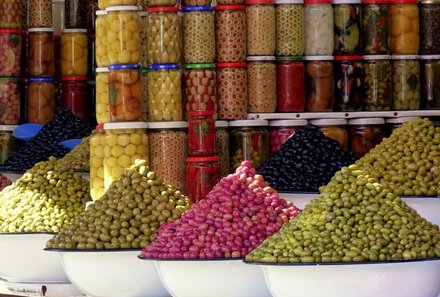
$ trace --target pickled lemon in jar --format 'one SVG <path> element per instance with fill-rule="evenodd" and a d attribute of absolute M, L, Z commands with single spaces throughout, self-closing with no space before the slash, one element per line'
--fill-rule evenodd
<path fill-rule="evenodd" d="M 96 101 L 95 106 L 95 110 L 96 120 L 98 124 L 102 124 L 110 122 L 109 99 L 108 81 L 109 71 L 107 67 L 96 68 L 96 88 L 95 99 Z"/>
<path fill-rule="evenodd" d="M 107 29 L 108 31 L 107 22 L 107 12 L 104 10 L 100 10 L 96 12 L 95 31 L 95 49 L 96 63 L 98 67 L 105 67 L 110 64 L 107 51 Z"/>
<path fill-rule="evenodd" d="M 67 29 L 62 32 L 61 37 L 61 52 L 60 56 L 61 60 L 61 75 L 64 76 L 75 75 L 82 76 L 86 76 L 88 71 L 88 47 L 87 30 L 83 29 Z"/>
<path fill-rule="evenodd" d="M 104 187 L 104 156 L 105 140 L 105 136 L 102 124 L 97 126 L 90 139 L 90 195 L 94 201 L 98 200 L 105 192 Z"/>

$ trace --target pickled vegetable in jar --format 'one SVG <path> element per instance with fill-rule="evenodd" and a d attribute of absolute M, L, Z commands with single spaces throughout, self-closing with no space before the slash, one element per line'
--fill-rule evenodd
<path fill-rule="evenodd" d="M 273 0 L 246 0 L 247 42 L 247 55 L 254 55 L 271 56 L 275 54 L 276 50 L 276 13 Z"/>
<path fill-rule="evenodd" d="M 148 75 L 148 97 L 149 103 L 148 108 L 150 121 L 179 121 L 183 120 L 182 107 L 181 73 L 179 64 L 153 64 L 155 65 L 150 65 Z"/>
<path fill-rule="evenodd" d="M 57 36 L 61 35 L 61 33 L 64 27 L 65 27 L 64 23 L 65 17 L 65 0 L 53 0 L 52 3 L 52 15 L 57 17 L 53 17 L 53 23 L 54 35 Z"/>
<path fill-rule="evenodd" d="M 88 45 L 87 30 L 83 29 L 67 29 L 62 32 L 61 37 L 61 56 L 60 54 L 61 62 L 61 75 L 64 76 L 76 75 L 77 76 L 86 76 L 88 71 Z"/>
<path fill-rule="evenodd" d="M 391 135 L 394 130 L 401 127 L 403 123 L 417 121 L 422 120 L 422 118 L 420 117 L 397 117 L 395 118 L 389 118 L 385 119 L 386 125 L 387 135 Z"/>
<path fill-rule="evenodd" d="M 363 54 L 368 55 L 388 55 L 391 53 L 390 46 L 390 31 L 389 0 L 363 0 L 362 19 L 362 37 Z"/>
<path fill-rule="evenodd" d="M 288 57 L 277 57 L 276 71 L 277 93 L 277 105 L 276 112 L 304 112 L 305 108 L 305 67 L 301 57 L 290 56 Z"/>
<path fill-rule="evenodd" d="M 300 56 L 304 55 L 305 40 L 304 37 L 304 8 L 303 6 L 304 0 L 276 0 L 276 31 L 277 41 L 276 54 L 279 56 Z"/>
<path fill-rule="evenodd" d="M 55 111 L 55 91 L 54 78 L 46 77 L 32 77 L 28 79 L 27 110 L 27 119 L 29 123 L 46 124 L 53 118 Z"/>
<path fill-rule="evenodd" d="M 140 65 L 136 64 L 117 64 L 109 66 L 109 76 L 108 80 L 109 84 L 109 104 L 111 120 L 113 122 L 123 122 L 138 121 L 142 120 L 142 111 L 141 90 L 140 69 Z"/>
<path fill-rule="evenodd" d="M 361 0 L 333 0 L 334 8 L 334 53 L 337 55 L 357 55 L 361 54 Z"/>
<path fill-rule="evenodd" d="M 160 7 L 178 6 L 179 1 L 177 0 L 149 0 L 148 2 L 148 6 L 151 7 L 162 6 Z"/>
<path fill-rule="evenodd" d="M 181 9 L 184 13 L 183 20 L 184 44 L 184 55 L 185 63 L 215 63 L 215 19 L 212 6 L 188 6 Z"/>
<path fill-rule="evenodd" d="M 133 6 L 138 4 L 138 0 L 98 0 L 98 5 L 99 9 L 105 9 L 108 7 L 115 6 L 119 6 L 128 5 Z"/>
<path fill-rule="evenodd" d="M 248 61 L 247 66 L 248 90 L 247 111 L 250 113 L 271 113 L 275 112 L 277 103 L 276 76 L 275 56 L 248 56 L 246 60 Z"/>
<path fill-rule="evenodd" d="M 189 112 L 188 127 L 188 152 L 189 156 L 196 157 L 205 157 L 214 155 L 215 147 L 215 121 L 212 116 L 213 116 L 213 111 L 193 111 Z"/>
<path fill-rule="evenodd" d="M 304 16 L 305 24 L 304 26 L 305 30 L 305 55 L 333 55 L 334 47 L 334 21 L 333 10 L 330 0 L 305 0 Z"/>
<path fill-rule="evenodd" d="M 54 50 L 55 49 L 54 42 L 54 36 L 53 34 L 54 30 L 50 28 L 31 28 L 27 31 L 29 32 L 28 43 L 28 62 L 27 60 L 28 74 L 31 76 L 55 76 Z"/>
<path fill-rule="evenodd" d="M 50 28 L 53 26 L 52 7 L 52 0 L 30 0 L 29 13 L 29 28 Z"/>
<path fill-rule="evenodd" d="M 363 81 L 363 74 L 361 56 L 351 55 L 353 56 L 335 56 L 334 70 L 335 76 L 335 111 L 361 111 L 364 104 L 363 94 L 364 90 Z"/>
<path fill-rule="evenodd" d="M 421 78 L 422 100 L 422 105 L 421 103 L 423 109 L 440 109 L 440 55 L 424 55 L 418 57 L 421 61 Z"/>
<path fill-rule="evenodd" d="M 212 1 L 210 0 L 182 0 L 182 6 L 211 6 Z"/>
<path fill-rule="evenodd" d="M 392 100 L 392 92 L 391 94 L 392 86 L 391 84 L 392 80 L 392 75 L 391 56 L 387 55 L 369 55 L 364 57 L 364 62 L 363 66 L 364 70 L 364 86 L 365 90 L 364 95 L 364 109 L 367 111 L 386 111 L 391 110 Z"/>
<path fill-rule="evenodd" d="M 146 131 L 148 125 L 144 122 L 126 122 L 122 123 L 110 123 L 104 124 L 105 136 L 104 161 L 104 186 L 106 191 L 113 181 L 117 180 L 123 173 L 125 169 L 129 168 L 137 159 L 146 160 L 149 164 L 149 146 L 148 137 Z"/>
<path fill-rule="evenodd" d="M 109 0 L 97 0 L 98 2 L 98 7 L 100 10 L 104 10 L 109 6 L 108 1 Z"/>
<path fill-rule="evenodd" d="M 105 134 L 102 124 L 97 126 L 90 139 L 90 192 L 91 198 L 95 201 L 99 199 L 105 192 L 104 185 L 104 162 Z"/>
<path fill-rule="evenodd" d="M 149 103 L 148 96 L 148 71 L 149 71 L 148 67 L 143 67 L 145 68 L 141 68 L 141 90 L 142 110 L 142 120 L 148 122 L 148 107 Z"/>
<path fill-rule="evenodd" d="M 182 46 L 181 25 L 180 18 L 177 13 L 178 13 L 179 7 L 153 7 L 148 9 L 147 39 L 148 61 L 151 64 L 180 63 L 181 58 Z"/>
<path fill-rule="evenodd" d="M 270 141 L 270 153 L 273 154 L 278 151 L 279 151 L 283 144 L 299 130 L 303 128 L 303 127 L 307 125 L 307 120 L 274 120 L 270 122 L 270 131 L 269 135 Z"/>
<path fill-rule="evenodd" d="M 219 119 L 226 120 L 236 120 L 245 119 L 247 114 L 247 76 L 246 63 L 242 62 L 236 62 L 234 63 L 217 63 L 217 79 Z"/>
<path fill-rule="evenodd" d="M 349 129 L 349 134 L 350 148 L 355 154 L 358 158 L 362 157 L 378 144 L 381 143 L 384 137 L 384 128 L 385 120 L 382 118 L 365 118 L 363 119 L 351 119 L 348 121 Z"/>
<path fill-rule="evenodd" d="M 187 193 L 186 160 L 188 156 L 187 131 L 187 123 L 182 121 L 176 121 L 172 122 L 164 122 L 148 123 L 149 153 L 150 169 L 163 179 L 165 183 L 173 185 L 184 193 Z"/>
<path fill-rule="evenodd" d="M 85 121 L 89 120 L 88 108 L 87 87 L 87 76 L 62 76 L 61 79 L 61 83 L 62 105 L 71 110 L 74 115 L 81 119 Z"/>
<path fill-rule="evenodd" d="M 3 125 L 1 126 L 0 127 L 0 164 L 1 164 L 5 163 L 7 159 L 8 160 L 10 156 L 12 156 L 15 152 L 12 142 L 12 136 L 13 130 L 18 126 L 12 125 Z"/>
<path fill-rule="evenodd" d="M 218 157 L 191 157 L 187 159 L 187 189 L 188 195 L 192 203 L 196 203 L 204 199 L 207 195 L 220 180 L 220 170 L 218 162 Z"/>
<path fill-rule="evenodd" d="M 395 0 L 390 3 L 389 9 L 391 20 L 391 50 L 392 54 L 403 55 L 416 55 L 419 50 L 419 10 L 417 4 L 417 0 Z"/>
<path fill-rule="evenodd" d="M 114 7 L 108 7 L 106 10 L 108 14 L 107 19 L 107 50 L 110 64 L 135 64 L 140 62 L 140 24 L 137 6 L 116 6 Z"/>
<path fill-rule="evenodd" d="M 20 65 L 21 67 L 22 41 L 22 37 L 25 33 L 25 30 L 11 29 L 0 29 L 0 45 L 1 43 L 0 52 L 0 76 L 19 76 L 21 71 Z"/>
<path fill-rule="evenodd" d="M 0 80 L 0 125 L 18 125 L 20 122 L 20 97 L 19 78 L 9 77 L 1 77 Z"/>
<path fill-rule="evenodd" d="M 0 2 L 0 28 L 9 29 L 18 29 L 25 28 L 23 25 L 23 19 L 25 15 L 26 10 L 23 9 L 22 0 L 4 0 Z"/>
<path fill-rule="evenodd" d="M 332 111 L 334 103 L 334 85 L 333 56 L 305 56 L 306 66 L 306 81 L 305 85 L 306 89 L 305 91 L 306 97 L 306 111 L 311 112 L 319 112 Z"/>
<path fill-rule="evenodd" d="M 64 24 L 66 29 L 87 29 L 87 18 L 88 10 L 87 3 L 95 1 L 79 0 L 65 0 L 65 11 L 64 16 L 65 20 Z"/>
<path fill-rule="evenodd" d="M 224 5 L 215 7 L 216 31 L 216 62 L 244 62 L 246 57 L 246 22 L 245 5 Z"/>
<path fill-rule="evenodd" d="M 101 68 L 96 68 L 96 88 L 95 99 L 96 97 L 95 110 L 96 120 L 98 124 L 102 124 L 107 123 L 111 121 L 110 115 L 109 102 L 109 98 L 108 79 L 109 73 L 108 68 L 105 67 Z"/>
<path fill-rule="evenodd" d="M 419 54 L 426 55 L 436 54 L 440 54 L 440 2 L 432 0 L 423 0 L 419 6 L 420 22 L 420 47 Z"/>
<path fill-rule="evenodd" d="M 346 150 L 348 149 L 348 142 L 347 119 L 319 119 L 317 120 L 310 120 L 309 123 L 319 127 L 321 131 L 325 136 L 338 142 L 343 149 Z"/>
<path fill-rule="evenodd" d="M 214 120 L 218 118 L 217 109 L 217 85 L 215 64 L 186 64 L 184 77 L 185 89 L 186 113 L 194 111 L 203 111 L 212 112 Z"/>
<path fill-rule="evenodd" d="M 229 126 L 227 121 L 216 121 L 215 124 L 216 129 L 215 142 L 216 142 L 215 147 L 215 153 L 219 159 L 220 173 L 220 177 L 224 177 L 228 175 L 230 171 L 229 141 L 229 134 L 227 130 L 228 126 Z"/>
<path fill-rule="evenodd" d="M 241 5 L 245 3 L 245 1 L 243 0 L 217 0 L 216 3 L 217 1 L 217 6 L 224 5 Z"/>
<path fill-rule="evenodd" d="M 404 55 L 406 56 L 398 55 L 392 55 L 393 75 L 393 96 L 392 94 L 393 102 L 393 110 L 418 110 L 420 106 L 420 100 L 421 96 L 420 91 L 420 64 L 419 66 L 418 56 Z"/>
<path fill-rule="evenodd" d="M 267 120 L 238 120 L 229 122 L 230 131 L 230 152 L 231 164 L 230 168 L 231 172 L 234 172 L 244 160 L 248 160 L 252 162 L 252 167 L 257 169 L 268 158 L 269 152 L 269 134 L 267 128 L 269 124 Z"/>
<path fill-rule="evenodd" d="M 109 59 L 107 51 L 107 29 L 108 31 L 107 22 L 107 12 L 104 10 L 100 10 L 96 12 L 97 17 L 96 18 L 96 23 L 95 28 L 96 26 L 95 35 L 96 39 L 95 44 L 95 49 L 96 63 L 98 67 L 106 67 L 110 65 Z"/>

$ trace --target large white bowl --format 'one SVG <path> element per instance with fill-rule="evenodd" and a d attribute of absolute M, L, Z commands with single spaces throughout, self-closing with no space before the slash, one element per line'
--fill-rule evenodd
<path fill-rule="evenodd" d="M 308 297 L 374 297 L 437 297 L 440 293 L 440 258 L 431 260 L 385 262 L 381 263 L 359 263 L 315 264 L 257 265 L 263 270 L 268 288 L 274 297 L 289 297 L 293 296 Z"/>
<path fill-rule="evenodd" d="M 155 260 L 162 282 L 166 288 L 173 297 L 267 297 L 271 296 L 265 283 L 263 274 L 257 266 L 249 265 L 245 264 L 242 260 L 224 259 L 214 260 Z"/>
<path fill-rule="evenodd" d="M 59 250 L 56 249 L 45 252 L 53 255 L 55 250 L 60 255 L 62 264 L 69 280 L 82 292 L 91 297 L 168 297 L 169 295 L 161 282 L 154 262 L 139 261 L 137 257 L 140 253 L 140 250 L 96 250 L 90 251 L 78 250 Z"/>
<path fill-rule="evenodd" d="M 55 235 L 46 233 L 0 233 L 0 278 L 12 282 L 39 283 L 68 283 L 67 275 L 65 274 L 59 257 L 55 254 L 48 253 L 44 251 L 45 246 L 47 241 Z"/>

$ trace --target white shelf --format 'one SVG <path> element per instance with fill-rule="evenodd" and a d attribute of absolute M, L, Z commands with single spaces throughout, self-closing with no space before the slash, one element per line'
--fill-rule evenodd
<path fill-rule="evenodd" d="M 29 283 L 17 283 L 9 282 L 0 279 L 0 294 L 5 294 L 15 296 L 33 296 L 38 297 L 42 296 L 49 297 L 79 297 L 88 296 L 83 294 L 73 285 L 69 283 L 55 283 L 51 284 Z"/>

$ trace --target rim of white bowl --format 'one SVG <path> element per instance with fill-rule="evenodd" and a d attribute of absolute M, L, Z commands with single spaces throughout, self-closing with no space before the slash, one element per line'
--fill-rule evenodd
<path fill-rule="evenodd" d="M 377 261 L 360 261 L 354 262 L 356 261 L 350 262 L 315 262 L 307 263 L 299 262 L 295 263 L 277 262 L 262 262 L 250 261 L 244 260 L 243 262 L 247 264 L 253 265 L 270 266 L 337 266 L 352 265 L 356 265 L 363 264 L 361 265 L 382 264 L 398 264 L 414 262 L 421 262 L 440 261 L 440 257 L 436 257 L 432 258 L 413 259 L 405 260 L 399 260 Z"/>

